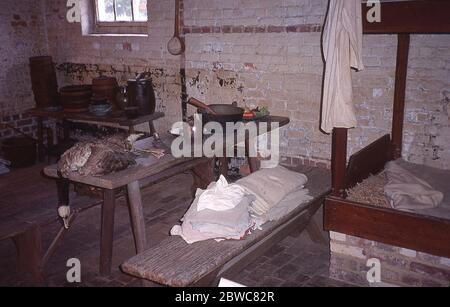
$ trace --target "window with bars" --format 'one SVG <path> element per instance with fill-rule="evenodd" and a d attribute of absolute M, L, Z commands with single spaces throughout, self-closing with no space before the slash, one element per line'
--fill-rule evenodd
<path fill-rule="evenodd" d="M 96 27 L 96 33 L 128 33 L 132 34 L 147 33 L 147 27 L 148 17 L 147 4 L 148 0 L 94 0 L 94 4 Z"/>

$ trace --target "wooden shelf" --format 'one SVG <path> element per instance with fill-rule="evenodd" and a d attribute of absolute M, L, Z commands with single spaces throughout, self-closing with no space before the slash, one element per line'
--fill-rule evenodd
<path fill-rule="evenodd" d="M 35 109 L 28 110 L 27 113 L 28 114 L 35 117 L 48 118 L 85 121 L 104 123 L 118 124 L 122 126 L 133 126 L 162 118 L 166 115 L 161 112 L 156 112 L 152 114 L 148 115 L 143 115 L 138 117 L 134 119 L 128 119 L 126 116 L 122 115 L 116 117 L 110 116 L 96 116 L 91 114 L 87 112 L 79 113 L 74 113 L 62 111 L 56 111 L 54 112 L 42 110 L 43 109 L 33 108 Z"/>

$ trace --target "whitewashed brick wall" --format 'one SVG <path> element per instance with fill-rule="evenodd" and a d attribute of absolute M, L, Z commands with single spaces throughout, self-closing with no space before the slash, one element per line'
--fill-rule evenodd
<path fill-rule="evenodd" d="M 44 26 L 44 19 L 42 13 L 42 7 L 40 1 L 25 0 L 21 1 L 4 0 L 1 2 L 0 17 L 0 63 L 1 67 L 0 72 L 0 120 L 3 116 L 14 115 L 20 113 L 33 104 L 33 99 L 31 89 L 31 82 L 29 73 L 28 58 L 32 56 L 39 55 L 47 52 L 47 44 Z"/>
<path fill-rule="evenodd" d="M 448 287 L 450 284 L 450 259 L 444 257 L 440 257 L 395 246 L 385 244 L 335 232 L 330 232 L 330 247 L 331 251 L 330 268 L 330 277 L 357 285 L 369 285 L 366 275 L 369 269 L 367 265 L 367 260 L 374 258 L 380 260 L 381 278 L 381 283 L 402 286 Z"/>
<path fill-rule="evenodd" d="M 320 27 L 323 23 L 327 0 L 184 0 L 184 19 L 187 48 L 185 58 L 189 94 L 209 102 L 230 103 L 237 100 L 241 105 L 267 105 L 274 114 L 285 115 L 291 118 L 290 127 L 283 129 L 282 152 L 286 156 L 329 164 L 331 137 L 320 132 L 319 126 L 323 64 L 320 43 Z M 161 129 L 167 129 L 173 121 L 180 120 L 180 84 L 179 69 L 183 58 L 168 54 L 166 44 L 173 32 L 174 1 L 150 0 L 149 37 L 112 37 L 82 36 L 80 24 L 69 24 L 65 19 L 66 8 L 63 0 L 39 0 L 45 8 L 46 33 L 37 32 L 32 35 L 34 41 L 28 36 L 18 37 L 39 46 L 48 41 L 49 52 L 58 63 L 84 64 L 60 66 L 60 83 L 83 83 L 100 74 L 114 75 L 123 81 L 136 72 L 146 70 L 153 72 L 159 109 L 167 113 L 165 121 L 157 123 Z M 448 102 L 445 98 L 445 91 L 449 91 L 450 35 L 413 35 L 412 39 L 407 89 L 407 104 L 405 130 L 404 157 L 411 161 L 450 169 L 450 136 Z M 354 98 L 358 114 L 358 127 L 349 132 L 349 155 L 389 131 L 391 126 L 396 50 L 396 37 L 392 35 L 372 35 L 364 37 L 364 60 L 367 70 L 354 74 Z M 16 110 L 31 106 L 28 81 L 23 81 L 21 88 L 28 88 L 28 97 L 2 101 L 1 109 L 12 114 Z M 1 12 L 11 20 L 13 10 L 12 6 L 9 12 Z M 12 51 L 14 45 L 0 50 Z M 43 53 L 46 48 L 37 49 Z"/>

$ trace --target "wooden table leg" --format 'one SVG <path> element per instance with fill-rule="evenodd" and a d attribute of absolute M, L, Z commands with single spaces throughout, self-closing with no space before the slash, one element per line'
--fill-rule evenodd
<path fill-rule="evenodd" d="M 250 149 L 250 143 L 249 138 L 246 134 L 245 146 L 246 154 L 250 170 L 251 173 L 253 173 L 259 170 L 260 166 L 260 162 L 258 158 L 256 157 L 251 157 L 250 154 L 251 150 Z"/>
<path fill-rule="evenodd" d="M 228 158 L 226 157 L 220 157 L 219 160 L 219 165 L 220 165 L 219 169 L 220 174 L 227 178 L 228 174 Z"/>
<path fill-rule="evenodd" d="M 41 163 L 44 159 L 44 154 L 43 135 L 43 119 L 40 117 L 38 117 L 37 120 L 37 136 L 38 154 L 38 158 Z"/>
<path fill-rule="evenodd" d="M 56 180 L 58 199 L 58 206 L 69 206 L 69 202 L 70 202 L 69 198 L 70 182 L 68 179 L 64 178 L 60 178 Z"/>
<path fill-rule="evenodd" d="M 153 121 L 149 121 L 149 127 L 150 133 L 152 136 L 156 133 L 156 129 L 155 129 Z"/>
<path fill-rule="evenodd" d="M 136 248 L 136 252 L 139 253 L 143 252 L 146 248 L 147 240 L 146 242 L 145 221 L 143 211 L 142 199 L 141 196 L 139 181 L 135 181 L 127 185 L 130 213 L 131 219 Z"/>
<path fill-rule="evenodd" d="M 68 120 L 64 119 L 63 119 L 62 123 L 63 127 L 63 138 L 65 143 L 68 143 L 70 140 L 70 124 Z"/>
<path fill-rule="evenodd" d="M 110 275 L 111 271 L 113 244 L 114 221 L 115 205 L 115 190 L 106 190 L 105 188 L 104 192 L 102 210 L 101 232 L 100 253 L 100 275 L 105 276 Z"/>
<path fill-rule="evenodd" d="M 191 171 L 194 181 L 192 188 L 192 195 L 195 196 L 195 191 L 196 193 L 197 188 L 205 189 L 211 182 L 215 181 L 214 170 L 214 164 L 213 166 L 214 159 L 209 159 L 204 163 L 200 164 L 194 167 Z"/>

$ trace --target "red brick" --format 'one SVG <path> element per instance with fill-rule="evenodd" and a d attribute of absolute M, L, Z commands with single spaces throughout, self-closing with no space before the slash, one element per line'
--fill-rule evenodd
<path fill-rule="evenodd" d="M 254 32 L 254 27 L 252 26 L 245 26 L 244 28 L 244 32 L 246 33 L 250 33 Z"/>
<path fill-rule="evenodd" d="M 202 28 L 202 33 L 211 33 L 212 31 L 211 27 L 205 26 L 203 27 Z"/>
<path fill-rule="evenodd" d="M 254 28 L 254 32 L 257 33 L 262 33 L 266 32 L 266 27 L 264 26 L 257 26 Z"/>
<path fill-rule="evenodd" d="M 201 27 L 192 27 L 191 31 L 193 32 L 191 33 L 202 33 L 202 31 Z"/>
<path fill-rule="evenodd" d="M 269 26 L 268 25 L 267 32 L 272 33 L 280 33 L 285 31 L 285 27 L 281 26 Z"/>
<path fill-rule="evenodd" d="M 286 32 L 297 32 L 297 26 L 287 26 L 286 28 Z"/>
<path fill-rule="evenodd" d="M 235 33 L 243 33 L 244 31 L 244 27 L 242 26 L 233 26 L 232 28 L 232 32 Z"/>
<path fill-rule="evenodd" d="M 232 29 L 232 27 L 230 26 L 223 26 L 222 28 L 222 32 L 225 33 L 231 33 Z"/>

